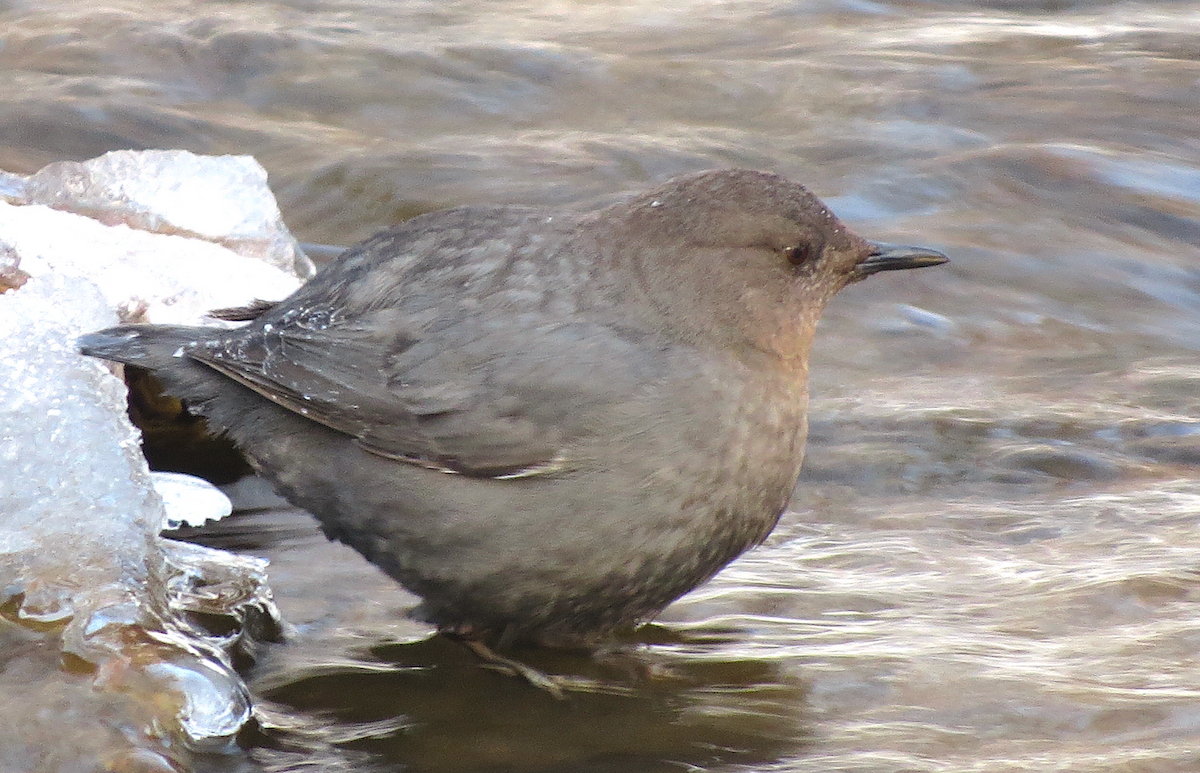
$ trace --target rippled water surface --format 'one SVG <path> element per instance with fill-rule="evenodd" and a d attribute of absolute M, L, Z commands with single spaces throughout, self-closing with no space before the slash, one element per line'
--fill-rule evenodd
<path fill-rule="evenodd" d="M 926 244 L 952 255 L 951 267 L 877 278 L 846 291 L 826 314 L 814 355 L 811 447 L 792 508 L 773 537 L 643 631 L 638 663 L 596 665 L 572 656 L 529 653 L 531 663 L 601 685 L 561 703 L 487 670 L 401 615 L 412 600 L 350 551 L 323 541 L 305 515 L 288 510 L 253 513 L 211 530 L 205 540 L 272 558 L 271 583 L 293 633 L 251 672 L 262 728 L 245 736 L 249 764 L 270 769 L 647 771 L 713 768 L 795 771 L 1194 771 L 1200 769 L 1200 483 L 1200 4 L 1193 2 L 567 2 L 34 2 L 0 1 L 0 168 L 26 174 L 53 160 L 87 158 L 115 148 L 165 147 L 255 155 L 268 169 L 289 226 L 304 240 L 346 245 L 391 222 L 444 205 L 499 202 L 590 205 L 680 173 L 732 164 L 775 170 L 806 183 L 860 232 L 882 240 Z"/>

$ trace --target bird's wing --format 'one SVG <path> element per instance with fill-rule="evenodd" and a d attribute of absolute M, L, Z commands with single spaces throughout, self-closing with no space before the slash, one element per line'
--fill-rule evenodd
<path fill-rule="evenodd" d="M 477 477 L 522 477 L 571 467 L 568 449 L 583 434 L 603 431 L 604 412 L 629 400 L 654 379 L 660 364 L 653 351 L 628 333 L 595 323 L 556 321 L 525 312 L 516 319 L 463 315 L 454 321 L 416 326 L 395 309 L 381 309 L 330 325 L 330 313 L 312 308 L 302 316 L 247 327 L 221 341 L 200 344 L 186 353 L 288 409 L 352 437 L 370 452 L 393 459 Z"/>

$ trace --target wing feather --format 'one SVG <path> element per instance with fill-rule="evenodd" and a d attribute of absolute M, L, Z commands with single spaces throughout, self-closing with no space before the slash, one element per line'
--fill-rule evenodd
<path fill-rule="evenodd" d="M 597 431 L 596 413 L 627 397 L 655 369 L 641 349 L 609 327 L 585 323 L 562 323 L 522 313 L 521 324 L 508 326 L 470 316 L 420 332 L 390 309 L 328 324 L 328 311 L 250 325 L 221 340 L 189 350 L 188 354 L 287 409 L 354 438 L 367 451 L 391 459 L 475 477 L 514 478 L 557 473 L 571 468 L 570 447 L 583 434 Z M 305 322 L 315 318 L 326 320 L 318 325 Z"/>

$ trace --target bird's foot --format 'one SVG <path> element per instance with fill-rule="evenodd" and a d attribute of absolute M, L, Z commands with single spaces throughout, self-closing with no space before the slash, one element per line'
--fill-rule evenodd
<path fill-rule="evenodd" d="M 483 641 L 459 636 L 452 636 L 480 659 L 486 667 L 521 678 L 534 687 L 542 690 L 559 700 L 565 699 L 564 689 L 559 679 L 511 658 L 505 657 L 497 653 Z"/>

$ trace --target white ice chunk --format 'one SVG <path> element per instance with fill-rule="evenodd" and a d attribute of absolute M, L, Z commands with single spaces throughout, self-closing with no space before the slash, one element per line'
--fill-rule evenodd
<path fill-rule="evenodd" d="M 300 279 L 260 260 L 244 257 L 212 242 L 136 230 L 124 225 L 107 226 L 89 218 L 40 206 L 16 206 L 0 202 L 0 239 L 20 257 L 20 270 L 31 276 L 60 275 L 87 278 L 100 288 L 108 302 L 124 319 L 169 324 L 198 324 L 210 309 L 248 304 L 255 299 L 280 300 L 300 286 Z"/>
<path fill-rule="evenodd" d="M 110 305 L 93 284 L 79 277 L 48 276 L 31 278 L 21 289 L 0 294 L 0 470 L 0 554 L 24 549 L 32 539 L 43 549 L 23 556 L 30 561 L 70 560 L 70 583 L 84 589 L 115 581 L 139 583 L 144 572 L 147 535 L 156 534 L 163 515 L 161 500 L 151 487 L 137 432 L 125 418 L 125 385 L 100 363 L 80 356 L 73 345 L 77 335 L 113 324 L 117 320 Z"/>
<path fill-rule="evenodd" d="M 153 485 L 164 502 L 165 516 L 161 529 L 172 530 L 185 526 L 202 526 L 208 521 L 219 520 L 231 514 L 233 507 L 229 497 L 208 481 L 191 475 L 160 471 L 151 473 Z"/>
<path fill-rule="evenodd" d="M 251 156 L 201 156 L 182 150 L 117 151 L 83 162 L 57 162 L 28 177 L 10 200 L 84 214 L 110 224 L 123 223 L 148 231 L 195 236 L 224 244 L 240 254 L 260 259 L 283 270 L 306 278 L 312 274 L 312 264 L 298 250 L 297 244 L 283 223 L 277 204 L 267 184 L 267 171 Z"/>
<path fill-rule="evenodd" d="M 190 608 L 239 620 L 246 614 L 275 615 L 263 574 L 264 562 L 205 549 L 202 555 L 183 544 L 172 546 L 157 536 L 167 514 L 140 451 L 140 437 L 127 418 L 125 387 L 102 362 L 77 354 L 74 341 L 79 334 L 112 325 L 117 319 L 100 290 L 84 278 L 49 275 L 30 278 L 20 289 L 0 293 L 0 585 L 3 603 L 16 602 L 15 617 L 35 630 L 50 625 L 59 630 L 62 650 L 97 665 L 97 673 L 139 671 L 150 680 L 141 682 L 136 699 L 173 719 L 189 745 L 226 744 L 249 715 L 248 693 L 221 648 L 235 644 L 227 632 L 206 641 L 182 613 Z M 207 483 L 187 497 L 187 510 L 210 515 L 231 509 L 226 497 Z M 152 732 L 170 736 L 173 725 L 159 723 Z M 9 686 L 0 672 L 0 693 Z"/>
<path fill-rule="evenodd" d="M 40 205 L 4 203 L 15 188 L 0 181 L 0 590 L 0 599 L 28 638 L 42 637 L 37 652 L 55 648 L 96 665 L 97 716 L 113 722 L 101 693 L 113 689 L 156 717 L 128 738 L 162 738 L 165 746 L 227 741 L 248 715 L 247 692 L 232 668 L 230 650 L 244 633 L 270 630 L 275 614 L 261 565 L 215 550 L 205 558 L 159 537 L 166 511 L 141 454 L 140 437 L 126 416 L 126 389 L 107 364 L 77 354 L 75 338 L 127 319 L 194 325 L 211 308 L 285 297 L 300 284 L 293 274 L 208 241 L 132 228 L 120 216 L 114 225 Z M 226 498 L 207 487 L 188 498 L 189 522 L 230 510 Z M 207 635 L 196 621 L 217 617 L 256 623 Z M 39 726 L 62 719 L 44 706 L 17 719 Z M 24 672 L 16 667 L 0 670 L 0 695 L 8 694 Z M 172 207 L 207 206 L 180 196 Z M 63 672 L 59 678 L 88 680 L 88 675 Z M 135 678 L 104 681 L 115 674 L 135 674 Z M 202 194 L 227 199 L 231 190 Z"/>

